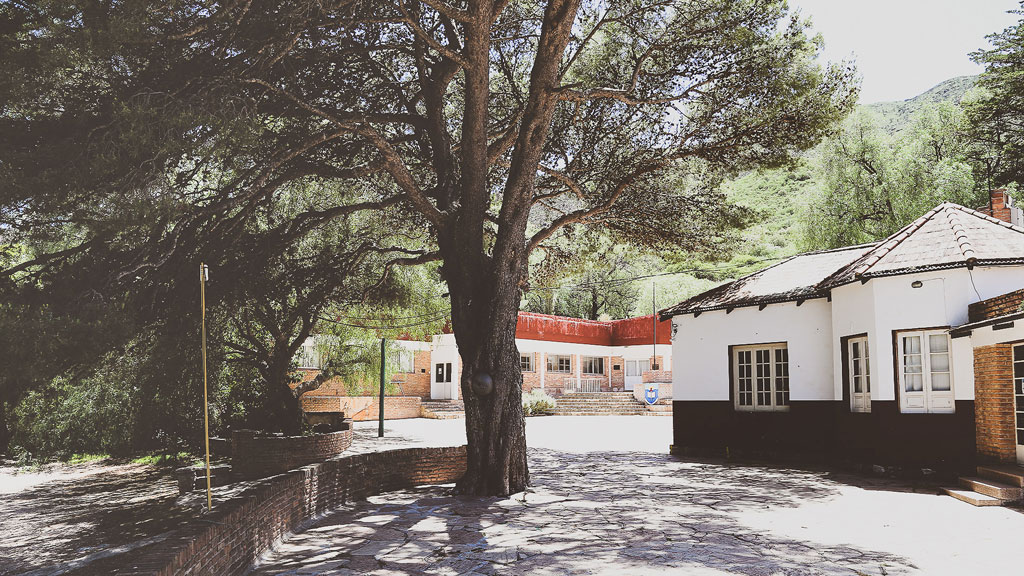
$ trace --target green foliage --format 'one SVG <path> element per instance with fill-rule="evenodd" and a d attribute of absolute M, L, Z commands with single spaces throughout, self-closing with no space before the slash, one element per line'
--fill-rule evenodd
<path fill-rule="evenodd" d="M 139 464 L 157 466 L 170 466 L 175 467 L 195 465 L 205 461 L 187 452 L 180 451 L 170 453 L 166 452 L 152 453 L 143 455 L 131 459 L 131 464 Z"/>
<path fill-rule="evenodd" d="M 979 90 L 970 101 L 965 103 L 972 126 L 973 137 L 984 147 L 984 154 L 979 155 L 977 162 L 981 166 L 979 179 L 988 188 L 1024 183 L 1024 125 L 1021 121 L 1024 116 L 1024 10 L 1018 9 L 1014 13 L 1021 17 L 1018 22 L 1002 31 L 988 36 L 992 49 L 977 51 L 971 55 L 973 60 L 986 68 L 978 80 Z"/>
<path fill-rule="evenodd" d="M 821 192 L 809 209 L 805 229 L 805 245 L 809 248 L 833 248 L 873 241 L 890 235 L 943 201 L 950 201 L 974 207 L 984 201 L 985 194 L 976 188 L 969 158 L 970 141 L 963 112 L 957 104 L 942 103 L 925 106 L 915 113 L 910 124 L 897 136 L 890 136 L 878 127 L 877 119 L 869 112 L 858 112 L 847 121 L 841 133 L 823 145 L 820 163 Z"/>
<path fill-rule="evenodd" d="M 77 453 L 74 453 L 65 461 L 69 464 L 74 465 L 90 463 L 101 461 L 110 458 L 109 454 L 78 453 Z"/>
<path fill-rule="evenodd" d="M 526 416 L 550 414 L 556 409 L 556 400 L 551 396 L 540 390 L 533 390 L 522 395 L 522 404 L 524 413 Z"/>

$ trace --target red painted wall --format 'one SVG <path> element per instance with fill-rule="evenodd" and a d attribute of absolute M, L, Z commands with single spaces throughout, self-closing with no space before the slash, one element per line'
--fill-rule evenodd
<path fill-rule="evenodd" d="M 520 339 L 616 346 L 650 344 L 652 339 L 653 315 L 607 322 L 580 319 L 525 312 L 519 312 L 516 337 Z M 671 344 L 671 326 L 669 321 L 657 323 L 657 344 Z"/>
<path fill-rule="evenodd" d="M 653 315 L 619 320 L 612 322 L 612 345 L 621 346 L 651 344 L 653 327 Z M 657 322 L 657 344 L 671 344 L 671 321 Z"/>

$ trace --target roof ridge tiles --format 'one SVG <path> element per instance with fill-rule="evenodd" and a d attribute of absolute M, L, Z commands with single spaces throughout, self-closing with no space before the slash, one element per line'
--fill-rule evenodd
<path fill-rule="evenodd" d="M 853 271 L 854 277 L 860 278 L 875 264 L 930 220 L 938 213 L 946 208 L 947 203 L 944 202 L 923 215 L 884 240 L 880 241 L 878 247 L 866 253 L 861 259 L 861 263 Z M 820 285 L 828 285 L 835 275 L 833 274 L 823 280 Z M 841 268 L 837 273 L 842 272 Z"/>
<path fill-rule="evenodd" d="M 968 264 L 973 264 L 977 259 L 976 253 L 966 231 L 957 214 L 952 205 L 944 209 L 950 227 L 959 248 L 965 259 Z"/>
<path fill-rule="evenodd" d="M 1024 233 L 1024 227 L 999 219 L 980 211 L 961 205 L 953 203 L 949 203 L 953 207 L 973 216 L 980 218 L 987 221 L 1012 230 L 1017 232 Z"/>

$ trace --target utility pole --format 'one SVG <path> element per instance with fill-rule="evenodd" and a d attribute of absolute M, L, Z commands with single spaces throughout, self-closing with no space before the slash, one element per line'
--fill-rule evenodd
<path fill-rule="evenodd" d="M 208 280 L 208 266 L 201 262 L 200 269 L 201 297 L 201 308 L 202 308 L 201 319 L 202 364 L 204 391 L 204 422 L 205 444 L 206 480 L 208 508 L 208 512 L 212 511 L 211 473 L 210 468 L 208 391 L 207 370 L 207 353 L 205 319 L 205 284 Z"/>
<path fill-rule="evenodd" d="M 380 372 L 379 395 L 379 418 L 378 437 L 384 437 L 384 433 L 385 389 L 385 365 L 386 355 L 385 351 L 386 339 L 381 337 L 380 360 Z"/>
<path fill-rule="evenodd" d="M 659 366 L 656 359 L 657 351 L 656 347 L 657 345 L 656 337 L 657 329 L 657 317 L 656 294 L 656 285 L 652 280 L 652 329 L 653 327 L 652 336 L 652 370 L 658 370 Z"/>

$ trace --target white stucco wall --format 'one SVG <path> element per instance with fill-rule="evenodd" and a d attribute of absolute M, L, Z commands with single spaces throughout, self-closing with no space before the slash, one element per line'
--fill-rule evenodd
<path fill-rule="evenodd" d="M 724 311 L 706 312 L 695 318 L 690 314 L 673 317 L 673 322 L 678 326 L 673 344 L 673 400 L 723 401 L 729 399 L 731 380 L 729 372 L 729 346 L 778 342 L 787 342 L 790 362 L 790 400 L 834 400 L 832 360 L 833 345 L 831 307 L 825 298 L 805 301 L 799 308 L 794 302 L 768 305 L 763 311 L 755 307 L 737 308 L 728 314 Z"/>
<path fill-rule="evenodd" d="M 979 267 L 970 271 L 960 268 L 873 279 L 864 284 L 855 282 L 832 290 L 833 328 L 836 341 L 832 356 L 836 398 L 842 398 L 842 351 L 838 344 L 840 337 L 868 333 L 871 362 L 872 399 L 882 401 L 897 400 L 893 357 L 893 331 L 933 328 L 951 328 L 966 323 L 968 304 L 1005 294 L 1024 286 L 1024 266 L 1008 267 Z M 973 358 L 970 345 L 961 339 L 953 339 L 951 356 L 954 384 L 954 399 L 959 400 L 974 400 Z M 923 283 L 919 289 L 911 285 L 916 281 Z"/>

